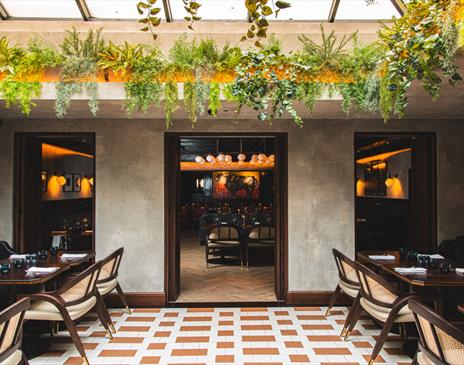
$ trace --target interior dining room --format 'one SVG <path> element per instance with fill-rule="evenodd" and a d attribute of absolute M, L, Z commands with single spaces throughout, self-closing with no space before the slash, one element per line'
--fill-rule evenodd
<path fill-rule="evenodd" d="M 464 1 L 457 0 L 0 0 L 0 365 L 177 364 L 464 365 L 464 43 Z"/>
<path fill-rule="evenodd" d="M 276 302 L 274 279 L 275 248 L 276 244 L 274 213 L 274 197 L 275 193 L 274 172 L 276 161 L 273 137 L 247 136 L 219 137 L 180 137 L 180 186 L 181 194 L 179 214 L 180 256 L 180 292 L 177 302 L 245 302 L 249 301 Z"/>

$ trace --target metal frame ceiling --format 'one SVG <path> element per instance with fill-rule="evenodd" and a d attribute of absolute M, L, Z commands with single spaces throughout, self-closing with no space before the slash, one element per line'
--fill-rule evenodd
<path fill-rule="evenodd" d="M 89 6 L 86 0 L 73 0 L 76 4 L 79 10 L 81 18 L 85 21 L 102 20 L 102 18 L 93 17 Z M 343 0 L 332 0 L 329 13 L 327 17 L 327 22 L 335 22 L 337 19 L 337 14 L 341 1 L 343 5 Z M 175 20 L 172 14 L 171 0 L 162 0 L 163 8 L 166 22 L 171 22 Z M 1 2 L 5 0 L 0 0 L 0 19 L 4 20 L 25 19 L 24 17 L 15 17 L 8 13 L 6 6 Z M 405 4 L 404 0 L 389 0 L 393 5 L 395 10 L 402 16 L 405 10 Z M 251 22 L 251 17 L 244 12 L 244 20 Z M 105 20 L 129 20 L 124 18 L 105 18 Z M 63 20 L 66 18 L 48 17 L 46 19 L 59 19 Z M 43 18 L 33 18 L 38 20 Z M 317 20 L 315 19 L 306 19 L 309 20 Z M 134 8 L 136 3 L 134 1 Z M 209 4 L 203 4 L 206 6 Z M 32 18 L 25 18 L 28 19 Z"/>

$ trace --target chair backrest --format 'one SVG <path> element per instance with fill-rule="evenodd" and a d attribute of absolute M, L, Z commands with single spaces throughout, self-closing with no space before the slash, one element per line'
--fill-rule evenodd
<path fill-rule="evenodd" d="M 392 308 L 394 303 L 402 294 L 398 289 L 382 277 L 365 266 L 355 261 L 355 266 L 356 272 L 360 286 L 360 290 L 361 296 L 374 304 L 384 307 Z"/>
<path fill-rule="evenodd" d="M 93 264 L 77 276 L 63 285 L 56 293 L 65 303 L 65 306 L 70 306 L 82 303 L 91 297 L 96 295 L 96 284 L 101 268 L 101 261 Z"/>
<path fill-rule="evenodd" d="M 101 268 L 99 276 L 97 282 L 100 283 L 107 282 L 117 278 L 118 274 L 118 270 L 121 262 L 124 251 L 123 246 L 105 258 L 101 260 Z"/>
<path fill-rule="evenodd" d="M 30 302 L 29 298 L 25 298 L 10 306 L 1 312 L 0 313 L 0 363 L 2 363 L 16 351 L 19 349 L 21 342 L 22 326 L 25 312 L 30 306 Z"/>
<path fill-rule="evenodd" d="M 209 236 L 209 239 L 214 241 L 215 240 L 238 240 L 239 238 L 239 234 L 238 229 L 234 227 L 229 225 L 219 225 L 211 228 Z"/>
<path fill-rule="evenodd" d="M 255 240 L 274 240 L 275 238 L 275 227 L 266 225 L 264 226 L 259 226 L 255 227 L 251 230 L 249 234 L 249 238 Z"/>
<path fill-rule="evenodd" d="M 6 241 L 0 241 L 0 259 L 5 259 L 9 258 L 12 254 L 16 254 L 16 253 Z"/>
<path fill-rule="evenodd" d="M 336 249 L 332 250 L 338 271 L 340 280 L 352 285 L 359 286 L 359 282 L 358 277 L 356 273 L 355 265 L 354 261 L 349 258 L 345 255 Z"/>
<path fill-rule="evenodd" d="M 411 299 L 408 304 L 414 315 L 416 324 L 420 337 L 420 342 L 419 347 L 421 352 L 434 364 L 448 365 L 460 365 L 464 364 L 464 332 L 457 328 L 424 305 Z"/>

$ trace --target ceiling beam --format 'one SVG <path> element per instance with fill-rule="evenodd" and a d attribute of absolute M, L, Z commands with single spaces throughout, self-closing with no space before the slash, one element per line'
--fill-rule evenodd
<path fill-rule="evenodd" d="M 89 21 L 91 17 L 91 15 L 88 7 L 85 1 L 86 0 L 75 0 L 76 3 L 78 7 L 82 17 L 84 21 Z"/>
<path fill-rule="evenodd" d="M 163 4 L 166 20 L 168 22 L 172 22 L 173 20 L 171 7 L 170 2 L 170 0 L 163 0 Z"/>
<path fill-rule="evenodd" d="M 329 23 L 330 22 L 334 22 L 335 20 L 339 5 L 340 1 L 341 0 L 332 0 L 332 2 L 328 18 Z"/>
<path fill-rule="evenodd" d="M 10 18 L 9 14 L 8 13 L 1 2 L 0 3 L 0 17 L 2 20 L 6 20 Z"/>
<path fill-rule="evenodd" d="M 406 10 L 406 6 L 403 0 L 391 0 L 392 3 L 395 8 L 399 13 L 402 17 L 403 16 Z"/>

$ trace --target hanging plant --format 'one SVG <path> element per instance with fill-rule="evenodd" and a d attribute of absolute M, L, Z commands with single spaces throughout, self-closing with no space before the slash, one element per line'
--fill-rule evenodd
<path fill-rule="evenodd" d="M 412 0 L 407 5 L 407 11 L 403 17 L 395 20 L 391 26 L 386 26 L 378 33 L 385 49 L 385 54 L 381 71 L 383 78 L 380 89 L 381 95 L 381 111 L 386 121 L 392 113 L 400 118 L 404 116 L 407 103 L 407 90 L 415 79 L 420 80 L 425 90 L 431 95 L 434 101 L 439 95 L 442 81 L 441 72 L 453 86 L 462 79 L 455 64 L 455 59 L 458 47 L 458 27 L 452 18 L 456 2 L 447 0 Z"/>
<path fill-rule="evenodd" d="M 87 92 L 89 96 L 89 110 L 94 116 L 98 113 L 99 106 L 96 80 L 98 67 L 97 68 L 98 54 L 103 51 L 103 41 L 100 36 L 101 29 L 96 31 L 90 30 L 85 38 L 81 39 L 75 28 L 71 31 L 67 31 L 68 35 L 64 40 L 61 46 L 62 53 L 64 58 L 60 74 L 60 80 L 56 85 L 56 95 L 55 109 L 56 113 L 59 118 L 64 118 L 71 102 L 73 95 Z"/>
<path fill-rule="evenodd" d="M 178 108 L 179 104 L 178 91 L 178 87 L 177 83 L 171 81 L 166 83 L 164 89 L 164 101 L 165 119 L 166 117 L 165 123 L 167 128 L 169 128 L 171 124 L 172 120 L 172 116 L 175 111 Z"/>
<path fill-rule="evenodd" d="M 192 123 L 192 128 L 196 123 L 199 115 L 203 115 L 205 111 L 205 107 L 206 97 L 209 86 L 200 81 L 196 81 L 194 82 L 188 82 L 184 83 L 183 98 L 184 96 L 184 104 L 187 110 L 190 119 Z"/>
<path fill-rule="evenodd" d="M 209 98 L 208 111 L 211 115 L 215 116 L 217 115 L 217 111 L 221 108 L 220 93 L 221 95 L 221 87 L 219 83 L 211 83 L 209 89 Z"/>
<path fill-rule="evenodd" d="M 157 0 L 144 0 L 139 2 L 136 4 L 139 15 L 144 16 L 138 21 L 142 26 L 141 31 L 146 32 L 151 32 L 153 39 L 155 40 L 157 39 L 157 35 L 154 29 L 159 26 L 161 22 L 161 18 L 158 15 L 162 8 L 156 6 Z"/>
<path fill-rule="evenodd" d="M 29 116 L 31 109 L 36 104 L 31 100 L 40 97 L 42 86 L 40 82 L 47 68 L 54 67 L 60 63 L 61 59 L 53 49 L 42 44 L 37 40 L 31 41 L 27 49 L 23 50 L 17 46 L 9 47 L 8 42 L 5 38 L 0 39 L 0 67 L 5 76 L 0 82 L 0 94 L 5 101 L 6 107 L 17 104 L 25 115 Z"/>

